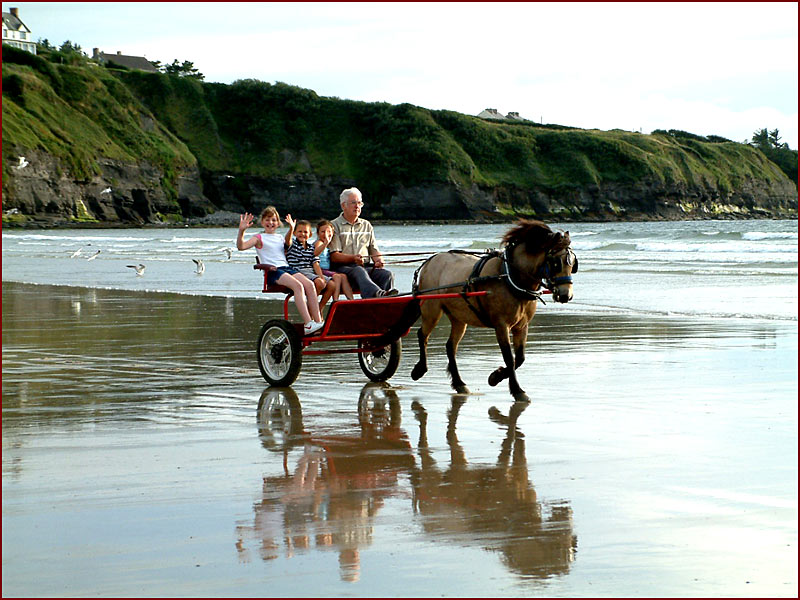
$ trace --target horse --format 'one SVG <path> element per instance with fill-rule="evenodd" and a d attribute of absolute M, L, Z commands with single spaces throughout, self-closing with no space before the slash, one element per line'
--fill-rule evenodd
<path fill-rule="evenodd" d="M 470 393 L 461 377 L 456 362 L 457 347 L 468 326 L 493 328 L 505 363 L 489 375 L 488 382 L 491 387 L 508 378 L 510 392 L 516 401 L 529 402 L 528 397 L 517 381 L 515 370 L 523 364 L 529 323 L 535 314 L 543 283 L 551 289 L 555 302 L 566 303 L 573 299 L 572 274 L 578 271 L 578 261 L 570 246 L 569 232 L 557 232 L 541 221 L 522 219 L 503 236 L 504 250 L 487 253 L 480 257 L 463 251 L 453 251 L 436 254 L 427 260 L 414 275 L 414 290 L 422 299 L 426 293 L 457 292 L 461 297 L 426 300 L 420 304 L 422 322 L 417 334 L 421 356 L 410 374 L 413 380 L 419 380 L 427 370 L 427 345 L 430 334 L 444 313 L 452 325 L 446 348 L 448 362 L 447 369 L 453 389 L 458 393 Z M 486 290 L 486 295 L 467 296 L 467 292 Z M 509 334 L 513 340 L 513 355 Z"/>

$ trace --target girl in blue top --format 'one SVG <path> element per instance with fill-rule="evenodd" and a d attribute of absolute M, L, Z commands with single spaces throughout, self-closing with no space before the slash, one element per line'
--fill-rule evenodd
<path fill-rule="evenodd" d="M 346 275 L 331 270 L 329 245 L 333 237 L 334 229 L 332 223 L 326 220 L 322 220 L 317 225 L 317 239 L 314 243 L 314 254 L 318 257 L 320 266 L 323 274 L 331 278 L 336 287 L 333 296 L 334 300 L 338 298 L 340 293 L 344 293 L 345 297 L 350 300 L 354 299 L 353 291 Z"/>

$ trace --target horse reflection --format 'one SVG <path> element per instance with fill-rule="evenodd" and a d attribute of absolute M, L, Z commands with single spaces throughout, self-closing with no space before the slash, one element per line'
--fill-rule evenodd
<path fill-rule="evenodd" d="M 371 544 L 374 518 L 387 497 L 397 494 L 398 474 L 413 469 L 415 459 L 408 437 L 400 427 L 401 411 L 396 392 L 384 384 L 369 383 L 361 392 L 358 407 L 358 430 L 357 434 L 315 435 L 305 431 L 299 399 L 291 388 L 267 388 L 259 403 L 258 415 L 261 441 L 269 450 L 283 452 L 283 475 L 263 477 L 262 499 L 254 506 L 254 524 L 237 526 L 238 546 L 241 560 L 250 560 L 244 539 L 250 537 L 260 540 L 259 553 L 263 560 L 271 560 L 283 555 L 290 557 L 313 546 L 318 550 L 338 550 L 341 578 L 346 581 L 358 581 L 360 568 L 359 549 Z"/>
<path fill-rule="evenodd" d="M 450 449 L 450 465 L 441 469 L 434 459 L 427 440 L 427 413 L 418 402 L 412 404 L 420 429 L 419 454 L 421 466 L 412 478 L 415 513 L 422 514 L 424 530 L 439 541 L 451 540 L 466 544 L 477 543 L 491 550 L 500 552 L 503 561 L 511 570 L 525 576 L 543 578 L 566 573 L 577 549 L 577 539 L 572 530 L 571 509 L 567 501 L 539 502 L 529 478 L 525 450 L 524 435 L 516 428 L 517 419 L 528 405 L 514 402 L 507 417 L 494 407 L 489 410 L 490 419 L 508 428 L 496 464 L 489 466 L 470 466 L 456 435 L 456 424 L 459 411 L 465 400 L 454 395 L 448 417 L 447 441 Z"/>
<path fill-rule="evenodd" d="M 480 547 L 497 552 L 510 571 L 540 580 L 568 572 L 578 544 L 572 530 L 571 509 L 567 501 L 540 501 L 529 479 L 524 436 L 517 426 L 517 419 L 529 404 L 513 402 L 507 415 L 492 407 L 488 417 L 506 430 L 495 464 L 470 464 L 458 438 L 456 424 L 466 397 L 454 395 L 448 413 L 447 442 L 449 465 L 439 465 L 428 442 L 427 413 L 418 401 L 410 405 L 419 424 L 419 442 L 415 450 L 401 426 L 401 411 L 397 392 L 384 383 L 369 383 L 362 389 L 358 403 L 358 421 L 343 433 L 339 427 L 335 433 L 313 433 L 306 430 L 299 401 L 292 388 L 267 388 L 258 407 L 259 437 L 268 451 L 282 454 L 281 473 L 264 477 L 260 498 L 254 505 L 253 522 L 237 526 L 237 548 L 243 561 L 249 560 L 252 543 L 262 560 L 268 561 L 311 551 L 335 551 L 339 554 L 340 576 L 346 582 L 360 579 L 360 552 L 372 544 L 375 519 L 388 497 L 410 497 L 414 516 L 425 534 L 440 542 Z"/>

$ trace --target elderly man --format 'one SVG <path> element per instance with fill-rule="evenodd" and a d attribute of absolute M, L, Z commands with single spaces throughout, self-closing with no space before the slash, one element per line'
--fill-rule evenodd
<path fill-rule="evenodd" d="M 383 268 L 384 264 L 374 234 L 372 225 L 367 220 L 359 218 L 363 206 L 362 193 L 355 187 L 343 190 L 340 196 L 340 203 L 342 210 L 340 216 L 333 220 L 334 234 L 329 247 L 330 251 L 331 266 L 336 270 L 347 275 L 351 284 L 359 289 L 362 297 L 367 298 L 397 295 L 398 291 L 394 287 L 394 275 L 388 270 Z"/>

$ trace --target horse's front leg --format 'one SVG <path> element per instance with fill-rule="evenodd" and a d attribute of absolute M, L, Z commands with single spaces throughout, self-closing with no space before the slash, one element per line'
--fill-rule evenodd
<path fill-rule="evenodd" d="M 528 329 L 528 322 L 516 326 L 511 329 L 511 333 L 514 350 L 514 370 L 518 369 L 523 363 L 525 359 L 525 347 L 527 339 Z M 502 365 L 490 374 L 488 381 L 491 386 L 495 386 L 500 382 L 509 376 L 509 369 Z"/>
<path fill-rule="evenodd" d="M 448 360 L 447 370 L 450 376 L 451 381 L 451 385 L 456 392 L 467 394 L 469 390 L 460 376 L 456 362 L 456 356 L 458 345 L 464 335 L 467 325 L 450 317 L 451 323 L 451 332 L 446 345 L 446 352 Z"/>
<path fill-rule="evenodd" d="M 507 376 L 509 380 L 509 390 L 516 401 L 529 401 L 528 396 L 520 386 L 517 380 L 515 373 L 514 358 L 509 337 L 509 329 L 505 326 L 498 326 L 495 330 L 498 344 L 506 366 L 502 367 L 490 375 L 489 381 L 490 385 L 494 385 Z M 524 353 L 521 359 L 524 360 Z"/>

